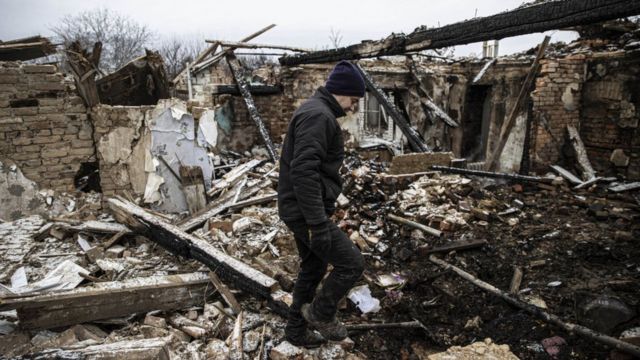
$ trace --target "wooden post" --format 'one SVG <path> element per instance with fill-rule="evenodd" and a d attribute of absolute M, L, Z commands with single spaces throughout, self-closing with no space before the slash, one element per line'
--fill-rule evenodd
<path fill-rule="evenodd" d="M 539 63 L 542 58 L 551 38 L 550 36 L 546 36 L 540 45 L 535 59 L 523 83 L 515 103 L 506 121 L 502 126 L 497 146 L 487 159 L 485 164 L 485 168 L 490 171 L 494 170 L 509 137 L 509 135 L 515 124 L 517 116 L 534 83 L 535 77 L 539 68 Z"/>
<path fill-rule="evenodd" d="M 245 71 L 233 53 L 231 52 L 226 55 L 226 59 L 235 79 L 246 105 L 251 118 L 254 122 L 263 141 L 267 148 L 267 150 L 272 161 L 276 162 L 278 160 L 278 156 L 268 131 L 257 109 L 254 101 L 249 89 L 249 85 L 245 77 Z"/>

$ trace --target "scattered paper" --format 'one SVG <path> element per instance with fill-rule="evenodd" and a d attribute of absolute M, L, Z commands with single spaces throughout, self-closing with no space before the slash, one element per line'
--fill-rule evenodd
<path fill-rule="evenodd" d="M 380 301 L 372 296 L 368 285 L 363 285 L 354 288 L 349 292 L 348 297 L 358 308 L 363 314 L 380 311 Z"/>

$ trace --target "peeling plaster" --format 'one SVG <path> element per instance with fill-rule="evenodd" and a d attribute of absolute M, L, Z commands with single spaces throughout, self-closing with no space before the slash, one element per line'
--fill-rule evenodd
<path fill-rule="evenodd" d="M 118 127 L 107 135 L 101 138 L 98 145 L 98 150 L 102 156 L 104 162 L 108 164 L 115 164 L 122 161 L 126 161 L 131 154 L 131 145 L 135 138 L 135 131 L 133 128 L 123 127 Z"/>
<path fill-rule="evenodd" d="M 577 83 L 572 83 L 567 85 L 561 98 L 564 106 L 565 110 L 572 111 L 576 110 L 576 106 L 574 94 L 578 92 L 580 85 Z"/>
<path fill-rule="evenodd" d="M 0 162 L 0 218 L 7 221 L 14 220 L 29 215 L 42 213 L 46 213 L 46 208 L 45 199 L 39 194 L 39 190 L 37 184 L 25 177 L 21 171 L 15 164 L 6 163 Z"/>
<path fill-rule="evenodd" d="M 158 175 L 164 179 L 163 184 L 158 184 L 158 188 L 162 196 L 162 201 L 154 205 L 154 209 L 170 212 L 183 212 L 188 210 L 185 196 L 182 190 L 180 180 L 175 177 L 174 173 L 178 174 L 180 165 L 193 166 L 198 166 L 202 169 L 206 188 L 210 188 L 212 177 L 213 165 L 205 147 L 199 146 L 195 134 L 195 122 L 192 115 L 186 112 L 178 105 L 174 107 L 169 107 L 159 112 L 155 110 L 151 113 L 159 115 L 151 120 L 148 125 L 151 133 L 151 155 L 158 160 L 162 157 L 165 161 L 158 161 L 154 171 L 149 176 Z M 147 190 L 151 181 L 154 187 L 158 181 L 153 178 L 147 180 Z M 172 172 L 167 166 L 171 166 Z M 150 194 L 149 199 L 153 198 Z"/>

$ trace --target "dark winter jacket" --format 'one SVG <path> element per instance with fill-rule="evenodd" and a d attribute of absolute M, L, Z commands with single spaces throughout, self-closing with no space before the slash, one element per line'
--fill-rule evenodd
<path fill-rule="evenodd" d="M 313 96 L 301 105 L 295 112 L 290 122 L 283 146 L 280 162 L 278 190 L 278 205 L 280 218 L 286 222 L 295 222 L 304 221 L 309 225 L 318 225 L 324 223 L 335 209 L 335 202 L 342 189 L 342 182 L 339 173 L 344 157 L 344 147 L 341 129 L 336 119 L 346 114 L 333 96 L 324 87 L 320 87 Z"/>

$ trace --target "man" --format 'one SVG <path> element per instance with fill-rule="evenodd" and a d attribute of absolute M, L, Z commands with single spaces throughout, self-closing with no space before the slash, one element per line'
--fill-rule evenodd
<path fill-rule="evenodd" d="M 337 305 L 363 273 L 364 261 L 360 252 L 350 239 L 329 219 L 335 208 L 335 202 L 342 189 L 342 181 L 339 173 L 344 157 L 344 147 L 341 129 L 336 119 L 346 115 L 345 111 L 355 111 L 360 98 L 364 96 L 365 90 L 364 80 L 355 66 L 348 62 L 342 61 L 335 66 L 324 87 L 319 87 L 313 96 L 296 110 L 289 125 L 282 149 L 278 190 L 278 205 L 280 217 L 293 233 L 301 262 L 300 269 L 293 292 L 293 300 L 285 333 L 287 340 L 296 346 L 317 347 L 327 340 L 339 341 L 347 337 L 347 331 L 343 324 L 336 319 Z M 316 296 L 316 289 L 326 273 L 328 263 L 332 265 L 333 269 Z M 322 337 L 308 329 L 307 325 L 318 330 Z"/>

